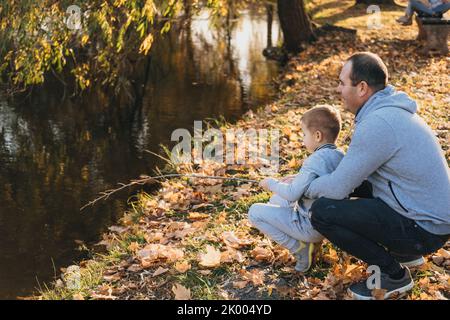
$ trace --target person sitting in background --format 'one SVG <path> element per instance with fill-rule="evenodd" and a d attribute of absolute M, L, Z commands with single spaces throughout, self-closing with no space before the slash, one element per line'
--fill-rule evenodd
<path fill-rule="evenodd" d="M 412 17 L 414 12 L 427 14 L 431 16 L 437 16 L 446 13 L 450 9 L 450 5 L 449 0 L 410 0 L 407 7 L 405 11 L 405 15 L 395 20 L 399 23 L 403 25 L 412 25 Z"/>

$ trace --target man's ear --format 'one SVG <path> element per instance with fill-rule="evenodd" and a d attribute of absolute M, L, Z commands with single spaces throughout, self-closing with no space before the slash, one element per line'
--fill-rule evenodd
<path fill-rule="evenodd" d="M 358 86 L 358 93 L 359 97 L 363 97 L 365 96 L 369 93 L 370 89 L 369 85 L 365 81 L 361 81 Z"/>

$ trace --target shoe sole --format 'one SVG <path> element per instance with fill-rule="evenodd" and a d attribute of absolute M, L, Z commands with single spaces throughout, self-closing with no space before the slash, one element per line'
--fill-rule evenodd
<path fill-rule="evenodd" d="M 409 291 L 414 287 L 414 282 L 411 278 L 411 282 L 405 286 L 386 293 L 384 296 L 384 299 L 388 299 L 390 297 L 395 294 L 399 294 L 399 298 L 400 297 Z M 360 295 L 356 293 L 355 293 L 349 289 L 348 288 L 348 293 L 356 300 L 375 300 L 375 297 L 369 296 L 371 297 L 365 296 Z"/>
<path fill-rule="evenodd" d="M 418 259 L 406 262 L 400 262 L 401 265 L 405 267 L 411 268 L 413 267 L 417 267 L 422 265 L 425 264 L 425 260 L 424 257 L 423 257 L 418 258 Z"/>

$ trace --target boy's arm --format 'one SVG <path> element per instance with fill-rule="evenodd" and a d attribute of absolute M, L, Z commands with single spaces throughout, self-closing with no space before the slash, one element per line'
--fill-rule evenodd
<path fill-rule="evenodd" d="M 346 154 L 334 172 L 320 177 L 311 182 L 305 195 L 310 198 L 318 198 L 323 197 L 340 200 L 346 197 L 357 187 L 374 172 L 394 155 L 397 150 L 395 134 L 389 124 L 379 117 L 375 116 L 360 124 L 360 127 L 355 132 L 350 145 Z"/>
<path fill-rule="evenodd" d="M 314 169 L 313 164 L 317 165 L 319 161 L 322 161 L 320 157 L 311 156 L 304 162 L 302 167 L 298 174 L 295 177 L 292 182 L 288 183 L 282 182 L 275 179 L 267 179 L 267 186 L 269 190 L 275 193 L 284 199 L 290 201 L 295 201 L 299 200 L 303 196 L 309 185 L 312 181 L 318 177 L 317 171 Z"/>

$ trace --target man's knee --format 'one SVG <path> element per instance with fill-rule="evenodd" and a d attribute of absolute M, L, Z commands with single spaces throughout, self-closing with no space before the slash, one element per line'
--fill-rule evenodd
<path fill-rule="evenodd" d="M 331 222 L 333 218 L 336 218 L 337 201 L 340 201 L 326 198 L 319 198 L 312 204 L 311 209 L 311 223 L 316 230 L 320 224 Z"/>

